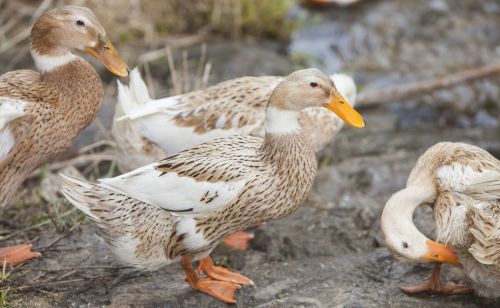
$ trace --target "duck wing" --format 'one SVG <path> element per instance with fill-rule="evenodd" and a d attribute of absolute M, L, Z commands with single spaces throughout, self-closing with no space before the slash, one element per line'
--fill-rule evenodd
<path fill-rule="evenodd" d="M 457 202 L 456 206 L 452 211 L 456 213 L 460 213 L 463 218 L 458 224 L 466 228 L 466 232 L 470 233 L 470 238 L 472 242 L 469 246 L 468 250 L 476 260 L 484 264 L 493 266 L 498 271 L 500 271 L 500 171 L 483 168 L 474 168 L 474 166 L 466 165 L 453 164 L 451 165 L 442 167 L 438 172 L 441 184 L 453 194 L 456 200 L 462 200 L 462 202 Z M 453 224 L 450 220 L 449 225 L 454 224 L 456 229 L 465 229 L 458 226 L 456 220 Z"/>
<path fill-rule="evenodd" d="M 201 214 L 220 210 L 230 204 L 237 198 L 247 184 L 248 179 L 245 175 L 250 172 L 241 161 L 248 157 L 255 157 L 255 153 L 262 143 L 262 139 L 248 136 L 236 136 L 216 139 L 212 142 L 203 144 L 165 159 L 159 162 L 148 165 L 114 178 L 100 180 L 100 185 L 109 189 L 129 196 L 152 205 L 179 215 L 188 214 Z"/>
<path fill-rule="evenodd" d="M 32 127 L 34 115 L 30 112 L 36 104 L 44 104 L 48 107 L 58 103 L 59 97 L 57 93 L 55 93 L 41 81 L 39 73 L 29 70 L 16 70 L 0 76 L 0 163 L 5 163 L 8 159 L 9 154 L 15 151 L 16 145 L 20 144 L 25 138 Z"/>
<path fill-rule="evenodd" d="M 135 129 L 141 137 L 147 139 L 151 143 L 160 147 L 167 153 L 173 154 L 216 138 L 234 135 L 248 134 L 258 136 L 263 136 L 263 129 L 264 113 L 268 99 L 272 91 L 281 80 L 281 77 L 246 77 L 230 80 L 205 89 L 181 95 L 152 100 L 149 95 L 147 88 L 138 71 L 134 70 L 131 74 L 129 87 L 119 84 L 118 89 L 118 103 L 122 113 L 114 118 L 113 131 L 115 137 L 126 132 L 119 127 L 124 127 L 123 122 L 127 122 L 127 126 Z M 180 134 L 184 138 L 177 138 Z"/>

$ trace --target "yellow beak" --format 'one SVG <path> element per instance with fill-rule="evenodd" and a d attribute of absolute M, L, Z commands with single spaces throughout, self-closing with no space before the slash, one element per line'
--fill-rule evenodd
<path fill-rule="evenodd" d="M 451 248 L 445 245 L 440 244 L 430 240 L 428 240 L 427 243 L 428 247 L 428 251 L 426 255 L 422 257 L 423 261 L 431 262 L 444 263 L 449 263 L 456 266 L 461 265 L 456 255 Z"/>
<path fill-rule="evenodd" d="M 107 37 L 99 37 L 98 41 L 94 47 L 85 47 L 84 51 L 96 58 L 100 62 L 111 72 L 116 75 L 122 77 L 128 76 L 127 64 L 125 62 L 120 56 L 110 41 Z"/>
<path fill-rule="evenodd" d="M 365 123 L 362 117 L 354 108 L 350 106 L 340 93 L 334 88 L 330 95 L 331 99 L 330 103 L 326 104 L 323 106 L 336 114 L 346 123 L 354 127 L 361 128 L 365 127 Z"/>

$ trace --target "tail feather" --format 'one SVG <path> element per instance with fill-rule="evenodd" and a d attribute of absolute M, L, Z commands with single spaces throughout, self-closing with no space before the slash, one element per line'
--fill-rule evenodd
<path fill-rule="evenodd" d="M 171 233 L 175 231 L 175 223 L 178 219 L 168 212 L 109 189 L 98 184 L 93 184 L 84 180 L 60 174 L 62 181 L 62 192 L 69 201 L 92 219 L 99 229 L 101 235 L 109 245 L 111 249 L 122 262 L 144 269 L 154 269 L 174 261 L 166 257 L 164 244 L 169 238 Z"/>
<path fill-rule="evenodd" d="M 107 222 L 108 219 L 116 207 L 127 197 L 122 195 L 114 193 L 105 188 L 95 184 L 90 183 L 84 180 L 62 174 L 60 174 L 62 182 L 62 187 L 61 191 L 68 200 L 96 223 L 102 227 L 102 224 Z"/>
<path fill-rule="evenodd" d="M 129 86 L 135 98 L 135 101 L 140 104 L 144 104 L 150 101 L 151 101 L 151 97 L 150 97 L 148 89 L 140 74 L 139 70 L 136 68 L 134 68 L 131 73 L 130 78 L 130 84 Z"/>
<path fill-rule="evenodd" d="M 130 74 L 130 81 L 128 86 L 123 84 L 119 81 L 117 82 L 118 88 L 118 104 L 122 109 L 125 116 L 133 112 L 135 109 L 140 108 L 146 104 L 151 101 L 151 99 L 147 87 L 142 78 L 138 69 L 134 68 Z"/>

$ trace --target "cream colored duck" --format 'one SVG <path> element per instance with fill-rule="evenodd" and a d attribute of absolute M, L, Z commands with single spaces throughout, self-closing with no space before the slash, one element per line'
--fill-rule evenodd
<path fill-rule="evenodd" d="M 103 91 L 100 79 L 96 71 L 87 61 L 71 52 L 72 49 L 81 49 L 94 56 L 112 72 L 120 76 L 127 76 L 126 64 L 119 56 L 106 36 L 105 31 L 93 13 L 87 8 L 71 6 L 46 11 L 35 23 L 31 32 L 31 53 L 38 71 L 26 70 L 11 71 L 0 76 L 0 211 L 5 207 L 24 180 L 37 168 L 68 148 L 76 136 L 95 119 L 103 98 Z M 1 256 L 7 256 L 8 263 L 14 265 L 27 259 L 26 246 L 17 246 L 0 249 Z"/>
<path fill-rule="evenodd" d="M 180 261 L 186 273 L 186 281 L 194 288 L 207 293 L 227 303 L 235 303 L 234 292 L 243 284 L 252 284 L 250 279 L 213 265 L 209 255 L 223 237 L 247 227 L 289 215 L 297 209 L 310 191 L 317 169 L 315 154 L 300 132 L 298 117 L 301 110 L 310 107 L 325 107 L 333 111 L 349 124 L 359 127 L 365 126 L 361 116 L 346 103 L 328 77 L 316 69 L 296 71 L 280 82 L 271 95 L 266 113 L 264 138 L 240 135 L 221 138 L 204 143 L 165 159 L 114 178 L 100 180 L 96 185 L 79 179 L 63 176 L 63 192 L 69 201 L 89 216 L 101 230 L 114 252 L 124 261 L 136 266 L 153 269 L 175 261 Z M 206 274 L 208 278 L 201 278 L 192 265 L 193 260 L 201 260 L 199 269 Z"/>
<path fill-rule="evenodd" d="M 393 195 L 384 208 L 381 219 L 381 227 L 385 237 L 386 245 L 396 258 L 406 261 L 450 263 L 456 265 L 460 262 L 470 282 L 470 285 L 478 295 L 489 297 L 500 297 L 500 161 L 481 148 L 461 143 L 442 142 L 435 145 L 427 150 L 419 159 L 408 180 L 407 187 Z M 412 221 L 412 214 L 417 207 L 427 203 L 432 204 L 437 241 L 444 244 L 439 244 L 430 240 L 417 230 Z M 442 287 L 439 280 L 439 265 L 437 265 L 430 281 L 420 286 L 401 288 L 408 293 L 427 291 L 448 294 L 469 293 L 470 289 L 464 286 L 449 284 Z"/>
<path fill-rule="evenodd" d="M 216 138 L 238 135 L 264 136 L 265 111 L 267 102 L 272 92 L 283 78 L 270 76 L 260 77 L 244 77 L 223 82 L 209 88 L 177 96 L 152 100 L 138 70 L 134 69 L 131 73 L 129 86 L 125 86 L 118 82 L 118 102 L 112 129 L 112 133 L 117 145 L 117 159 L 120 170 L 126 172 Z M 322 149 L 341 129 L 343 122 L 334 114 L 323 108 L 309 108 L 299 113 L 299 122 L 306 140 L 316 152 Z M 356 88 L 354 81 L 348 75 L 336 74 L 331 76 L 338 90 L 351 105 L 355 104 Z"/>

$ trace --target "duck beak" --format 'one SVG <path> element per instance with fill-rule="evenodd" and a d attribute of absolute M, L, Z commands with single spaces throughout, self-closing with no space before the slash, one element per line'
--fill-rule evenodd
<path fill-rule="evenodd" d="M 340 93 L 334 87 L 330 94 L 330 103 L 324 105 L 324 107 L 328 109 L 336 114 L 345 122 L 350 125 L 354 127 L 361 128 L 365 127 L 365 123 L 362 117 L 354 108 L 350 106 Z"/>
<path fill-rule="evenodd" d="M 128 70 L 127 65 L 123 59 L 120 56 L 108 38 L 106 37 L 99 36 L 98 41 L 94 47 L 85 47 L 84 51 L 96 58 L 100 62 L 111 72 L 116 75 L 122 77 L 128 76 Z"/>
<path fill-rule="evenodd" d="M 457 266 L 461 265 L 456 255 L 451 248 L 445 245 L 440 244 L 430 240 L 427 241 L 428 250 L 427 254 L 422 257 L 423 261 L 431 262 L 444 263 L 448 263 Z"/>

